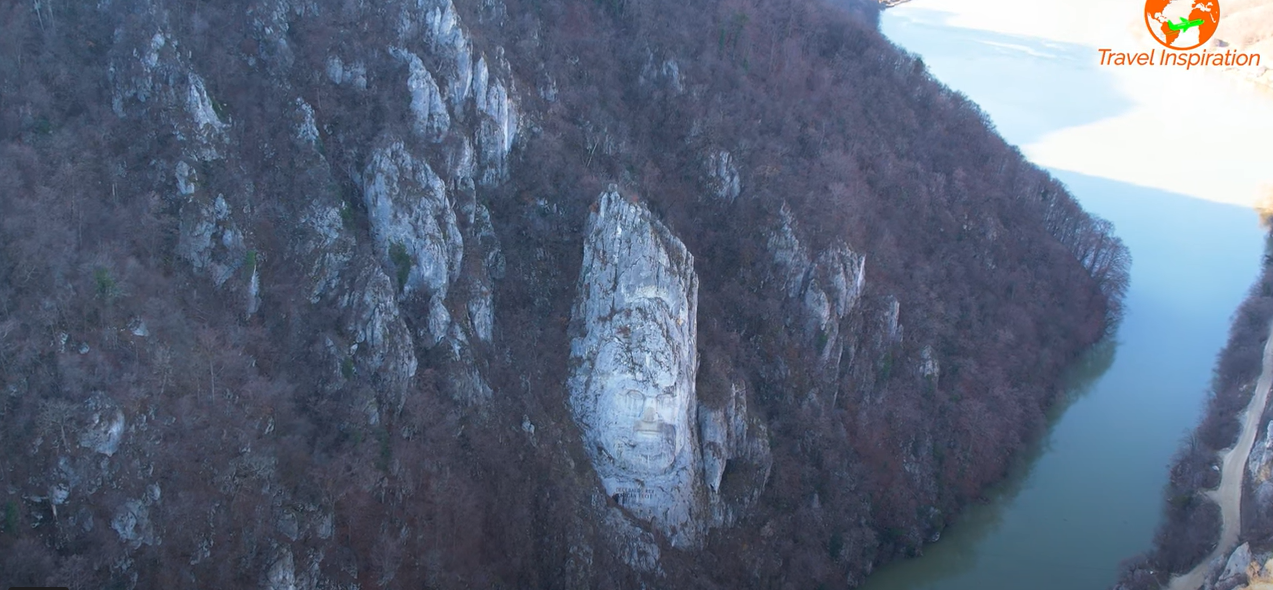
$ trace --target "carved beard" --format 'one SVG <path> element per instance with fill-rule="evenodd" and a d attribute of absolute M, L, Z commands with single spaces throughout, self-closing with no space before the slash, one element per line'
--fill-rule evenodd
<path fill-rule="evenodd" d="M 604 424 L 598 424 L 592 435 L 615 467 L 631 474 L 656 475 L 670 470 L 678 454 L 677 437 L 683 416 L 678 399 L 672 407 L 662 406 L 662 411 L 651 415 L 641 410 L 646 398 L 634 393 L 615 394 L 611 392 L 600 393 L 600 406 L 615 413 L 617 420 Z M 641 398 L 641 402 L 635 402 L 634 398 Z"/>
<path fill-rule="evenodd" d="M 671 468 L 676 456 L 676 425 L 662 423 L 639 421 L 634 425 L 631 437 L 620 443 L 620 452 L 624 454 L 624 462 L 641 471 L 650 472 L 662 472 Z"/>

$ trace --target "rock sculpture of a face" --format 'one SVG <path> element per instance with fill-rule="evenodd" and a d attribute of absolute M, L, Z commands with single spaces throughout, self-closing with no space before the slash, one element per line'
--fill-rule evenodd
<path fill-rule="evenodd" d="M 613 190 L 603 194 L 588 223 L 578 295 L 573 312 L 574 334 L 568 387 L 573 414 L 583 433 L 585 445 L 607 492 L 636 517 L 652 522 L 679 545 L 692 544 L 698 535 L 693 519 L 700 503 L 699 452 L 692 410 L 695 406 L 697 277 L 693 270 L 693 260 L 686 247 L 643 207 L 627 201 Z"/>

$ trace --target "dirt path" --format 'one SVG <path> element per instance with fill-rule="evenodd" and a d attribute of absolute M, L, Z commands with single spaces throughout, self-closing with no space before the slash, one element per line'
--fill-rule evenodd
<path fill-rule="evenodd" d="M 1242 417 L 1242 429 L 1237 444 L 1223 454 L 1221 483 L 1218 488 L 1207 493 L 1208 497 L 1219 504 L 1222 514 L 1222 524 L 1220 540 L 1215 550 L 1187 574 L 1174 577 L 1167 590 L 1197 590 L 1201 585 L 1213 560 L 1231 551 L 1236 544 L 1240 526 L 1240 511 L 1242 488 L 1246 463 L 1259 428 L 1259 423 L 1273 383 L 1273 332 L 1264 346 L 1262 369 L 1251 400 Z"/>

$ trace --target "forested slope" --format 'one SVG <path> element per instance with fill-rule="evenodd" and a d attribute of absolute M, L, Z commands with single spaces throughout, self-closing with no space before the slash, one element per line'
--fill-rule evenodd
<path fill-rule="evenodd" d="M 1128 254 L 1106 223 L 1086 215 L 1059 184 L 998 138 L 977 106 L 934 81 L 920 61 L 888 44 L 875 29 L 875 6 L 792 0 L 732 0 L 718 3 L 534 0 L 339 2 L 109 0 L 0 6 L 0 504 L 0 584 L 136 587 L 396 588 L 401 587 L 841 587 L 857 585 L 876 564 L 915 552 L 1004 471 L 1023 442 L 1038 434 L 1065 367 L 1111 328 L 1125 286 Z"/>

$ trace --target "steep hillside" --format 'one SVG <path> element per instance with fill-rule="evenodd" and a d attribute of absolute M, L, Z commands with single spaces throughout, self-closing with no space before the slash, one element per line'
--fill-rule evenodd
<path fill-rule="evenodd" d="M 880 562 L 915 553 L 1002 473 L 1021 444 L 1038 433 L 1064 368 L 1116 322 L 1129 260 L 1108 224 L 1084 214 L 1061 186 L 997 137 L 975 105 L 933 81 L 920 61 L 891 47 L 875 30 L 875 5 L 786 0 L 708 3 L 544 0 L 238 1 L 221 3 L 109 0 L 0 6 L 0 446 L 0 583 L 97 587 L 437 588 L 853 587 Z"/>
<path fill-rule="evenodd" d="M 1273 574 L 1273 564 L 1265 565 L 1273 556 L 1273 406 L 1267 403 L 1272 348 L 1269 341 L 1273 311 L 1273 233 L 1266 238 L 1266 250 L 1261 274 L 1235 315 L 1226 347 L 1219 356 L 1204 418 L 1174 457 L 1169 481 L 1165 489 L 1164 518 L 1150 552 L 1126 560 L 1114 590 L 1199 589 L 1263 588 Z M 1270 218 L 1264 211 L 1266 225 Z"/>

